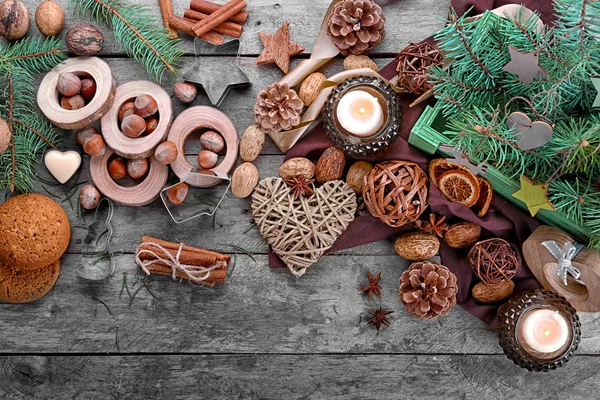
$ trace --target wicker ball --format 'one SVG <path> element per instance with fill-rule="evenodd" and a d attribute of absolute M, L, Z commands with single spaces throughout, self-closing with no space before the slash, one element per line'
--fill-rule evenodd
<path fill-rule="evenodd" d="M 486 284 L 496 284 L 509 280 L 515 276 L 519 268 L 519 264 L 515 254 L 509 243 L 502 239 L 497 238 L 493 238 L 476 243 L 469 252 L 466 259 L 476 275 Z"/>
<path fill-rule="evenodd" d="M 396 69 L 398 73 L 398 85 L 409 91 L 410 93 L 419 95 L 427 91 L 432 87 L 427 81 L 428 68 L 435 65 L 441 66 L 443 62 L 443 57 L 441 51 L 434 45 L 427 43 L 422 43 L 418 44 L 411 44 L 400 52 L 397 57 L 398 64 Z"/>
<path fill-rule="evenodd" d="M 391 160 L 376 165 L 365 178 L 365 183 L 363 187 L 363 195 L 366 207 L 370 213 L 391 227 L 399 227 L 416 221 L 427 207 L 427 178 L 425 173 L 417 164 L 407 161 Z"/>

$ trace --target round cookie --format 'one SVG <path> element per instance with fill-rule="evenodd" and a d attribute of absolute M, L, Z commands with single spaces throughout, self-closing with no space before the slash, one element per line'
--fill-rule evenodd
<path fill-rule="evenodd" d="M 48 266 L 36 269 L 19 270 L 1 263 L 0 264 L 0 300 L 11 303 L 24 303 L 31 302 L 40 298 L 47 294 L 54 286 L 58 278 L 60 271 L 60 261 L 56 261 Z"/>
<path fill-rule="evenodd" d="M 69 220 L 63 208 L 53 200 L 45 196 L 37 194 L 26 194 L 11 198 L 0 206 L 0 262 L 17 269 L 38 269 L 56 262 L 64 253 L 68 246 L 71 234 Z"/>

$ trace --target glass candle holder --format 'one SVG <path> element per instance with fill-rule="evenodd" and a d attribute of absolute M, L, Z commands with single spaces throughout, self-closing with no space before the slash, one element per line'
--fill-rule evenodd
<path fill-rule="evenodd" d="M 324 108 L 323 114 L 324 124 L 328 135 L 337 146 L 349 155 L 364 156 L 381 152 L 389 146 L 399 135 L 403 120 L 402 108 L 397 94 L 391 85 L 376 77 L 359 76 L 346 80 L 338 85 L 329 96 Z M 342 100 L 347 94 L 361 90 L 362 99 L 366 99 L 368 105 L 368 99 L 376 98 L 375 107 L 382 107 L 376 112 L 377 117 L 383 117 L 380 126 L 376 127 L 371 131 L 364 132 L 352 131 L 351 124 L 345 123 L 346 129 L 343 125 L 344 121 L 340 121 L 339 106 L 347 107 L 349 102 Z M 341 110 L 343 115 L 347 115 L 351 110 Z M 349 97 L 357 97 L 353 94 Z"/>
<path fill-rule="evenodd" d="M 513 298 L 500 309 L 499 318 L 499 336 L 500 344 L 508 358 L 521 367 L 533 371 L 548 371 L 563 366 L 574 353 L 581 341 L 581 325 L 576 311 L 565 298 L 551 291 L 539 289 L 524 292 Z"/>

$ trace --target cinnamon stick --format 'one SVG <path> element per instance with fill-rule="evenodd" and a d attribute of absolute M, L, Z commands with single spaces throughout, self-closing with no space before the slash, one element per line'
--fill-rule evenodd
<path fill-rule="evenodd" d="M 207 14 L 211 14 L 219 10 L 223 6 L 204 0 L 191 0 L 190 8 L 196 11 Z M 238 23 L 243 24 L 247 21 L 248 16 L 248 12 L 242 11 L 229 18 L 230 21 Z"/>
<path fill-rule="evenodd" d="M 227 21 L 214 28 L 214 31 L 222 34 L 237 38 L 241 36 L 243 28 L 242 26 L 233 22 Z M 184 12 L 184 18 L 199 21 L 209 17 L 209 15 L 190 9 L 189 9 Z"/>
<path fill-rule="evenodd" d="M 194 37 L 198 37 L 206 41 L 216 45 L 221 45 L 224 41 L 224 37 L 222 34 L 212 31 L 207 32 L 201 35 L 197 35 L 193 30 L 193 28 L 195 21 L 191 20 L 187 20 L 183 18 L 173 15 L 169 16 L 169 22 L 170 26 L 187 34 Z"/>
<path fill-rule="evenodd" d="M 178 31 L 170 25 L 169 19 L 172 14 L 173 16 L 173 9 L 172 0 L 158 0 L 164 26 L 167 30 L 169 39 L 174 39 L 178 38 Z"/>
<path fill-rule="evenodd" d="M 232 0 L 213 13 L 207 18 L 196 23 L 192 28 L 195 33 L 199 36 L 208 32 L 217 26 L 226 21 L 247 6 L 244 0 Z"/>
<path fill-rule="evenodd" d="M 179 256 L 180 263 L 190 265 L 209 267 L 215 265 L 221 261 L 217 260 L 216 257 L 195 252 L 186 251 L 182 251 Z M 160 256 L 162 252 L 155 247 L 142 245 L 138 249 L 152 252 Z M 140 260 L 153 260 L 157 258 L 153 256 L 149 253 L 144 253 L 140 254 Z M 171 256 L 176 257 L 178 250 L 165 249 Z"/>
<path fill-rule="evenodd" d="M 193 247 L 192 246 L 184 245 L 182 250 L 188 252 L 193 252 L 211 256 L 213 256 L 219 261 L 224 261 L 229 263 L 231 257 L 227 255 L 212 251 Z M 180 244 L 163 240 L 148 236 L 142 236 L 142 243 L 148 242 L 160 245 L 165 248 L 171 250 L 178 251 Z"/>
<path fill-rule="evenodd" d="M 209 276 L 206 280 L 197 282 L 205 285 L 213 287 L 215 283 L 222 283 L 226 281 L 226 270 L 221 269 L 217 269 L 210 272 Z M 164 264 L 158 263 L 151 266 L 147 267 L 151 274 L 156 274 L 161 275 L 172 276 L 172 269 L 168 266 Z M 176 271 L 175 276 L 182 279 L 189 280 L 189 277 L 181 271 Z"/>

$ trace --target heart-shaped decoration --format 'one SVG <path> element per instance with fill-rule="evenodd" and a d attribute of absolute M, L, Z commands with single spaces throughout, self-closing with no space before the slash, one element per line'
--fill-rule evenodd
<path fill-rule="evenodd" d="M 529 116 L 521 112 L 513 112 L 508 117 L 507 125 L 509 129 L 514 129 L 514 136 L 520 149 L 525 151 L 540 147 L 549 142 L 553 135 L 553 130 L 552 126 L 545 122 L 541 121 L 532 122 Z"/>
<path fill-rule="evenodd" d="M 46 167 L 51 174 L 62 184 L 68 181 L 80 167 L 82 160 L 80 154 L 74 151 L 69 151 L 63 152 L 56 150 L 51 150 L 46 153 L 44 160 Z"/>
<path fill-rule="evenodd" d="M 254 220 L 261 234 L 268 242 L 276 253 L 288 267 L 295 276 L 302 276 L 311 265 L 318 261 L 325 251 L 329 249 L 354 219 L 357 206 L 356 195 L 347 183 L 338 180 L 325 183 L 319 188 L 315 190 L 315 194 L 309 197 L 300 197 L 295 200 L 289 186 L 280 178 L 268 178 L 261 181 L 256 188 L 252 196 L 251 208 Z"/>

